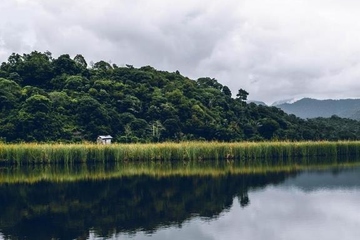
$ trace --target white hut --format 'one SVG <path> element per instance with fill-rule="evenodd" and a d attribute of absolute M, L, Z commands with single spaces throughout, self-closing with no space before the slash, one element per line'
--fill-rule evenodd
<path fill-rule="evenodd" d="M 97 141 L 98 144 L 111 144 L 112 136 L 108 135 L 104 135 L 102 136 L 98 136 Z"/>

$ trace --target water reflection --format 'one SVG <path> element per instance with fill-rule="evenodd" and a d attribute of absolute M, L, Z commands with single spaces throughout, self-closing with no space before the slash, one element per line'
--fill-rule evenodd
<path fill-rule="evenodd" d="M 101 180 L 84 180 L 73 182 L 50 182 L 44 181 L 33 183 L 0 184 L 0 231 L 6 239 L 101 239 L 106 238 L 125 239 L 129 238 L 140 239 L 185 239 L 305 239 L 334 239 L 339 236 L 335 231 L 345 232 L 340 239 L 356 239 L 350 237 L 359 236 L 360 217 L 356 214 L 360 211 L 359 168 L 337 170 L 321 171 L 293 171 L 237 175 L 205 176 L 178 176 L 156 177 L 141 175 Z M 335 178 L 342 181 L 340 185 L 334 187 Z"/>
<path fill-rule="evenodd" d="M 237 203 L 238 199 L 234 198 L 234 203 L 229 211 L 219 218 L 206 223 L 197 218 L 184 224 L 181 229 L 174 227 L 157 231 L 152 237 L 152 239 L 171 239 L 175 240 L 179 239 L 197 239 L 208 240 L 218 239 L 235 240 L 239 239 L 260 240 L 264 239 L 275 240 L 282 239 L 301 240 L 305 239 L 348 240 L 358 239 L 360 232 L 359 226 L 360 222 L 360 218 L 358 215 L 360 208 L 358 203 L 360 195 L 359 191 L 351 191 L 347 192 L 339 191 L 334 192 L 329 190 L 317 192 L 307 193 L 297 190 L 289 191 L 289 189 L 271 187 L 261 191 L 255 191 L 251 193 L 252 203 L 246 208 L 241 208 Z M 149 239 L 149 236 L 143 232 L 139 232 L 130 238 L 137 240 Z M 129 235 L 121 233 L 113 236 L 116 239 L 128 239 Z"/>

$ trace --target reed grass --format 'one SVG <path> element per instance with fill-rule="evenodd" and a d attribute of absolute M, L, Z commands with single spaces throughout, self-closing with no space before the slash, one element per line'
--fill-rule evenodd
<path fill-rule="evenodd" d="M 240 162 L 244 165 L 267 165 L 277 163 L 308 163 L 310 158 L 326 157 L 327 161 L 336 161 L 337 158 L 343 156 L 360 157 L 360 141 L 342 141 L 336 142 L 321 141 L 317 142 L 238 142 L 234 143 L 212 142 L 194 142 L 137 144 L 122 144 L 100 145 L 88 143 L 78 144 L 48 144 L 28 143 L 12 144 L 0 143 L 0 162 L 5 162 L 11 164 L 56 164 L 61 163 L 66 164 L 81 163 L 104 162 L 155 161 L 203 161 L 207 160 L 228 161 L 236 161 Z"/>

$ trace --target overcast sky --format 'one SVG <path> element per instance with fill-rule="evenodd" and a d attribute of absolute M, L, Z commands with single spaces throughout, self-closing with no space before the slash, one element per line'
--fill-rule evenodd
<path fill-rule="evenodd" d="M 355 0 L 190 0 L 52 0 L 0 0 L 0 62 L 6 61 L 9 55 L 14 52 L 21 54 L 35 50 L 52 52 L 54 57 L 67 53 L 71 55 L 82 54 L 88 62 L 103 60 L 120 65 L 131 64 L 137 67 L 150 65 L 158 69 L 172 72 L 178 70 L 184 75 L 194 79 L 206 76 L 217 79 L 221 83 L 230 87 L 234 95 L 240 87 L 250 92 L 249 99 L 263 101 L 269 104 L 275 101 L 291 98 L 312 97 L 321 99 L 328 98 L 360 98 L 360 1 Z"/>

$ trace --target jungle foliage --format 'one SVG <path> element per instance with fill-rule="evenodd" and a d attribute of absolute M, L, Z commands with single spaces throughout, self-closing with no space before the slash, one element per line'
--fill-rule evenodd
<path fill-rule="evenodd" d="M 102 61 L 88 65 L 82 54 L 71 58 L 67 53 L 54 59 L 50 52 L 33 52 L 21 55 L 14 53 L 0 67 L 0 141 L 13 142 L 41 142 L 58 141 L 65 142 L 94 141 L 98 135 L 111 134 L 116 142 L 150 142 L 196 140 L 238 141 L 247 140 L 253 141 L 262 140 L 357 140 L 360 135 L 360 125 L 358 121 L 336 117 L 305 120 L 285 113 L 278 108 L 258 105 L 246 102 L 248 94 L 244 89 L 240 89 L 234 98 L 229 88 L 220 84 L 215 78 L 203 77 L 193 81 L 177 72 L 159 71 L 150 66 L 136 68 L 131 65 L 119 66 Z"/>

